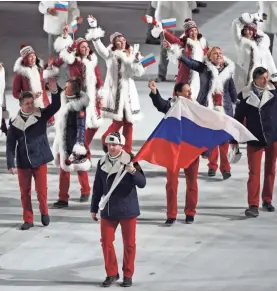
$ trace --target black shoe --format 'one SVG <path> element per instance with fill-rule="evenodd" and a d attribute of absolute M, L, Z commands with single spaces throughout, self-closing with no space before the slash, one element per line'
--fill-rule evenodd
<path fill-rule="evenodd" d="M 208 172 L 208 176 L 210 177 L 214 177 L 216 175 L 216 171 L 212 169 L 209 169 Z"/>
<path fill-rule="evenodd" d="M 108 152 L 108 148 L 106 144 L 105 146 L 103 143 L 102 148 L 105 154 L 106 153 Z"/>
<path fill-rule="evenodd" d="M 259 215 L 259 211 L 257 206 L 250 206 L 249 208 L 245 210 L 245 215 L 248 217 L 258 217 Z"/>
<path fill-rule="evenodd" d="M 117 276 L 107 276 L 105 280 L 102 284 L 103 287 L 109 287 L 118 280 L 119 280 L 119 274 L 115 275 Z"/>
<path fill-rule="evenodd" d="M 89 199 L 89 195 L 81 194 L 80 199 L 79 201 L 82 202 L 87 202 Z"/>
<path fill-rule="evenodd" d="M 25 222 L 21 225 L 20 230 L 28 230 L 35 225 L 33 223 Z"/>
<path fill-rule="evenodd" d="M 196 14 L 200 13 L 200 10 L 197 8 L 196 8 L 192 10 L 192 13 Z"/>
<path fill-rule="evenodd" d="M 58 208 L 64 208 L 68 207 L 68 202 L 62 201 L 63 200 L 59 200 L 53 204 L 53 207 Z"/>
<path fill-rule="evenodd" d="M 167 218 L 166 222 L 165 220 L 165 225 L 167 226 L 171 226 L 176 222 L 176 218 Z"/>
<path fill-rule="evenodd" d="M 50 218 L 48 214 L 44 214 L 46 215 L 41 215 L 41 222 L 44 226 L 48 226 L 50 222 Z"/>
<path fill-rule="evenodd" d="M 275 211 L 275 207 L 270 203 L 272 202 L 263 202 L 262 205 L 265 210 L 269 212 L 274 212 Z"/>
<path fill-rule="evenodd" d="M 195 3 L 197 3 L 197 7 L 202 8 L 203 8 L 207 7 L 207 3 L 198 1 Z"/>
<path fill-rule="evenodd" d="M 165 82 L 166 80 L 166 78 L 162 76 L 158 76 L 155 80 L 155 82 Z"/>
<path fill-rule="evenodd" d="M 223 172 L 222 177 L 223 175 L 223 180 L 226 180 L 230 178 L 231 177 L 231 173 L 226 171 L 227 172 Z"/>
<path fill-rule="evenodd" d="M 194 221 L 194 216 L 186 215 L 185 223 L 186 222 L 188 224 L 192 224 Z"/>
<path fill-rule="evenodd" d="M 122 286 L 120 287 L 131 287 L 132 285 L 132 278 L 130 278 L 124 277 L 123 281 L 120 285 Z"/>

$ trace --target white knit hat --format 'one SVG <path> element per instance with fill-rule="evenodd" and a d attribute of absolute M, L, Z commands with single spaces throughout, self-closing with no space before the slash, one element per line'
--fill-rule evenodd
<path fill-rule="evenodd" d="M 22 45 L 21 47 L 20 54 L 22 58 L 24 58 L 29 55 L 36 52 L 34 50 L 31 46 L 26 45 Z"/>
<path fill-rule="evenodd" d="M 110 37 L 110 43 L 113 44 L 113 40 L 114 41 L 116 37 L 123 36 L 123 34 L 118 32 L 113 33 Z"/>
<path fill-rule="evenodd" d="M 194 28 L 198 28 L 195 22 L 192 20 L 188 18 L 189 19 L 185 19 L 183 26 L 186 33 L 189 29 Z"/>
<path fill-rule="evenodd" d="M 115 144 L 124 146 L 125 144 L 125 138 L 121 133 L 117 132 L 112 132 L 114 133 L 111 133 L 106 137 L 105 142 L 107 144 Z"/>

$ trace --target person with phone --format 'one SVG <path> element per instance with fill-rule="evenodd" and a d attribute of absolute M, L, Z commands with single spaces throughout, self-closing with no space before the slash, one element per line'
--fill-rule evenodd
<path fill-rule="evenodd" d="M 31 92 L 22 92 L 19 99 L 20 109 L 16 117 L 10 120 L 10 125 L 8 130 L 6 147 L 7 167 L 10 173 L 14 176 L 17 172 L 21 196 L 21 201 L 23 209 L 23 216 L 24 222 L 19 229 L 23 230 L 27 230 L 34 226 L 34 219 L 31 198 L 31 186 L 32 176 L 35 180 L 35 187 L 39 203 L 39 207 L 41 214 L 41 221 L 44 226 L 50 225 L 50 218 L 48 213 L 47 198 L 47 164 L 53 160 L 53 157 L 47 137 L 46 126 L 48 119 L 56 113 L 61 107 L 61 90 L 57 85 L 55 79 L 49 79 L 49 87 L 52 97 L 52 103 L 44 108 L 35 107 L 35 95 Z"/>
<path fill-rule="evenodd" d="M 125 139 L 123 135 L 118 132 L 109 133 L 105 141 L 108 147 L 108 153 L 98 161 L 93 188 L 93 194 L 91 202 L 91 214 L 94 221 L 98 220 L 97 215 L 99 208 L 99 203 L 103 195 L 107 195 L 113 185 L 124 171 L 128 172 L 122 179 L 112 193 L 107 203 L 101 213 L 100 228 L 101 226 L 101 240 L 107 276 L 104 282 L 102 283 L 103 287 L 109 287 L 119 279 L 118 267 L 116 255 L 113 244 L 115 236 L 115 232 L 119 224 L 121 226 L 124 245 L 123 272 L 123 277 L 122 287 L 130 287 L 132 284 L 132 279 L 134 272 L 134 267 L 136 251 L 136 228 L 137 218 L 140 214 L 137 190 L 136 188 L 144 188 L 146 184 L 146 179 L 143 172 L 138 163 L 133 163 L 131 155 L 123 150 Z"/>

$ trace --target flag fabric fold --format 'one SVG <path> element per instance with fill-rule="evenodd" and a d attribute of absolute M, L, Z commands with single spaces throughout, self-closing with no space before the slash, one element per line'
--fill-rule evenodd
<path fill-rule="evenodd" d="M 144 144 L 135 157 L 133 161 L 139 161 L 144 160 L 157 165 L 162 166 L 172 171 L 182 168 L 186 168 L 200 155 L 204 152 L 233 139 L 241 143 L 253 140 L 257 140 L 253 134 L 249 131 L 240 123 L 233 118 L 223 113 L 218 112 L 182 97 L 180 97 L 174 104 Z"/>
<path fill-rule="evenodd" d="M 57 3 L 55 3 L 55 10 L 58 11 L 62 11 L 67 12 L 68 10 L 68 1 L 60 1 Z"/>

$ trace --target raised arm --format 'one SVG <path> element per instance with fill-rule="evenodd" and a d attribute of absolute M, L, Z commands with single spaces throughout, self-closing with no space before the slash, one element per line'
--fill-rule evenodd
<path fill-rule="evenodd" d="M 183 43 L 181 39 L 170 32 L 166 30 L 164 30 L 164 36 L 167 41 L 171 44 L 178 44 L 179 46 L 183 46 Z"/>
<path fill-rule="evenodd" d="M 91 28 L 92 29 L 88 29 L 88 31 L 85 37 L 87 41 L 92 41 L 95 48 L 98 54 L 105 60 L 109 59 L 110 53 L 107 47 L 106 48 L 100 39 L 100 38 L 104 37 L 105 33 L 102 29 L 101 27 L 97 27 L 97 21 L 94 17 L 90 16 L 89 15 L 88 20 L 89 24 Z"/>
<path fill-rule="evenodd" d="M 238 17 L 237 19 L 235 19 L 232 23 L 232 32 L 233 38 L 235 42 L 235 45 L 238 47 L 240 44 L 242 36 L 241 35 L 241 26 L 242 24 Z"/>
<path fill-rule="evenodd" d="M 48 14 L 48 10 L 49 8 L 53 8 L 53 2 L 51 1 L 52 2 L 48 1 L 40 1 L 39 6 L 38 8 L 40 13 L 44 14 Z"/>

